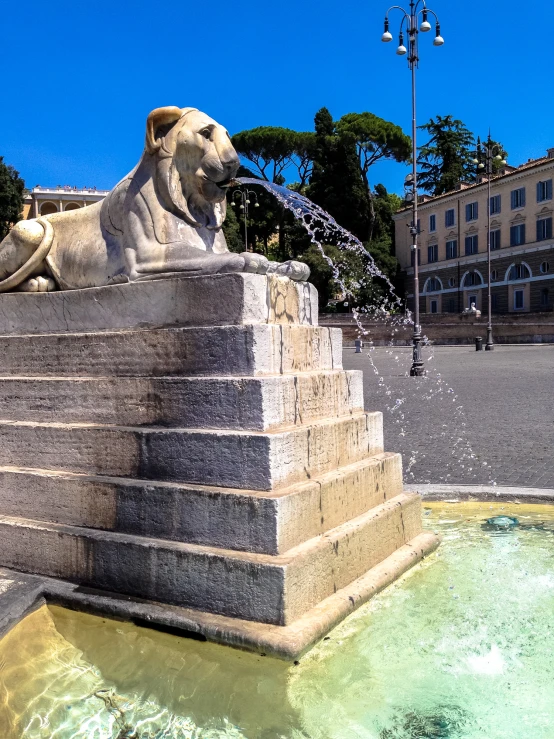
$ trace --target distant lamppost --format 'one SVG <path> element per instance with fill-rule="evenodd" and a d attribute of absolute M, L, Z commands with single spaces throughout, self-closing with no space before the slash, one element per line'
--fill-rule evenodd
<path fill-rule="evenodd" d="M 408 53 L 407 61 L 411 72 L 412 120 L 412 173 L 406 179 L 405 185 L 407 202 L 412 202 L 412 221 L 409 227 L 412 240 L 412 251 L 414 262 L 414 280 L 415 314 L 413 337 L 413 357 L 410 372 L 410 376 L 421 376 L 425 373 L 421 353 L 421 343 L 422 339 L 419 312 L 419 281 L 418 258 L 418 201 L 417 184 L 416 105 L 416 71 L 419 59 L 418 54 L 418 35 L 420 31 L 425 33 L 431 30 L 431 25 L 427 19 L 430 13 L 436 21 L 434 45 L 439 46 L 444 45 L 444 40 L 440 34 L 440 27 L 437 15 L 426 6 L 425 0 L 411 0 L 409 5 L 410 9 L 409 13 L 400 6 L 391 6 L 385 15 L 384 26 L 384 32 L 381 38 L 382 42 L 390 42 L 393 38 L 389 30 L 389 14 L 391 10 L 400 10 L 403 15 L 399 32 L 399 43 L 396 53 L 401 56 Z M 409 40 L 409 52 L 404 45 L 404 34 L 406 30 Z M 421 22 L 418 29 L 418 22 L 421 16 Z"/>
<path fill-rule="evenodd" d="M 490 351 L 494 349 L 492 329 L 492 309 L 491 286 L 491 182 L 493 171 L 493 162 L 496 161 L 503 165 L 507 164 L 502 155 L 502 147 L 492 142 L 490 136 L 490 132 L 486 143 L 482 145 L 480 139 L 478 139 L 477 152 L 477 158 L 472 160 L 477 166 L 478 171 L 485 171 L 487 175 L 487 249 L 488 271 L 488 313 L 487 338 L 485 350 Z"/>
<path fill-rule="evenodd" d="M 259 206 L 257 194 L 251 190 L 242 190 L 238 189 L 233 192 L 231 205 L 235 208 L 240 202 L 240 209 L 244 216 L 245 244 L 245 250 L 248 251 L 248 242 L 247 221 L 249 213 L 249 207 L 251 203 L 250 197 L 253 196 L 255 201 L 254 203 L 254 207 L 258 208 Z M 237 195 L 239 196 L 237 200 Z"/>

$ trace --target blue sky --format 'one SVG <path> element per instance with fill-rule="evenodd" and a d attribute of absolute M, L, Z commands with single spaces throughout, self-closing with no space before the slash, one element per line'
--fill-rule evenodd
<path fill-rule="evenodd" d="M 135 165 L 142 151 L 145 119 L 150 110 L 161 105 L 197 106 L 224 124 L 231 133 L 261 124 L 312 130 L 314 113 L 325 104 L 336 119 L 348 112 L 368 110 L 410 130 L 410 78 L 406 60 L 395 55 L 396 42 L 381 44 L 382 20 L 388 3 L 377 0 L 334 2 L 323 0 L 172 2 L 145 0 L 82 3 L 66 0 L 50 3 L 29 0 L 25 4 L 3 2 L 1 71 L 4 82 L 3 109 L 0 118 L 0 154 L 20 171 L 28 186 L 64 184 L 110 188 Z M 459 2 L 438 0 L 429 4 L 439 15 L 446 44 L 438 49 L 432 46 L 433 33 L 421 36 L 421 62 L 418 74 L 418 122 L 424 122 L 436 114 L 460 117 L 473 132 L 487 135 L 488 126 L 509 152 L 509 163 L 517 164 L 540 155 L 554 143 L 554 96 L 552 92 L 552 52 L 547 31 L 554 21 L 554 5 L 551 0 Z M 389 162 L 374 166 L 371 180 L 383 182 L 390 190 L 401 190 L 405 168 Z M 390 27 L 395 36 L 399 19 L 397 15 Z"/>

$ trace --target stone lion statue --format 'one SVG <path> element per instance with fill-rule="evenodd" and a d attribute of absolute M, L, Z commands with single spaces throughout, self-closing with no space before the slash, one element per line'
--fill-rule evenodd
<path fill-rule="evenodd" d="M 87 207 L 19 222 L 0 244 L 0 292 L 15 290 L 31 292 L 75 289 L 184 275 L 190 276 L 233 272 L 276 273 L 304 281 L 310 276 L 307 265 L 297 262 L 274 263 L 259 254 L 229 252 L 222 229 L 226 213 L 226 192 L 240 164 L 226 128 L 195 108 L 162 107 L 150 112 L 146 124 L 146 144 L 142 157 L 134 170 L 118 183 L 104 200 Z"/>

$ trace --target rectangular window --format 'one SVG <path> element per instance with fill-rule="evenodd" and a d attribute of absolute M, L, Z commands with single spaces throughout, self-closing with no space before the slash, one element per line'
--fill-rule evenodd
<path fill-rule="evenodd" d="M 490 215 L 501 214 L 501 195 L 495 195 L 490 198 Z"/>
<path fill-rule="evenodd" d="M 435 232 L 436 230 L 436 215 L 434 214 L 429 216 L 429 232 Z"/>
<path fill-rule="evenodd" d="M 414 267 L 414 252 L 415 251 L 411 250 L 411 266 Z M 421 263 L 421 251 L 418 247 L 418 267 Z"/>
<path fill-rule="evenodd" d="M 536 235 L 537 241 L 546 240 L 552 238 L 552 217 L 537 220 L 536 227 Z"/>
<path fill-rule="evenodd" d="M 512 191 L 511 194 L 511 210 L 526 206 L 525 205 L 525 186 Z"/>
<path fill-rule="evenodd" d="M 453 227 L 455 224 L 455 210 L 453 209 L 449 209 L 445 211 L 445 227 Z"/>
<path fill-rule="evenodd" d="M 541 290 L 541 308 L 548 308 L 549 306 L 549 290 L 548 288 L 544 288 L 542 289 Z"/>
<path fill-rule="evenodd" d="M 465 255 L 472 255 L 478 253 L 478 237 L 479 236 L 475 235 L 465 237 Z"/>
<path fill-rule="evenodd" d="M 496 311 L 498 307 L 498 295 L 494 294 L 491 294 L 491 310 Z"/>
<path fill-rule="evenodd" d="M 478 216 L 478 205 L 477 201 L 472 203 L 466 204 L 465 208 L 466 216 L 466 222 L 477 220 Z"/>
<path fill-rule="evenodd" d="M 456 312 L 456 306 L 455 299 L 453 298 L 449 298 L 447 302 L 447 309 L 446 307 L 447 312 L 452 313 Z"/>
<path fill-rule="evenodd" d="M 500 248 L 501 244 L 500 238 L 501 234 L 500 228 L 495 230 L 491 230 L 490 235 L 490 246 L 491 250 L 495 250 Z"/>
<path fill-rule="evenodd" d="M 434 245 L 428 246 L 428 261 L 429 263 L 438 261 L 438 245 Z"/>
<path fill-rule="evenodd" d="M 514 291 L 514 310 L 524 309 L 524 290 L 520 289 Z"/>
<path fill-rule="evenodd" d="M 539 181 L 537 184 L 537 202 L 541 202 L 552 199 L 552 179 L 544 181 Z"/>
<path fill-rule="evenodd" d="M 430 303 L 430 311 L 433 315 L 434 314 L 438 313 L 438 301 L 436 300 L 431 300 Z"/>
<path fill-rule="evenodd" d="M 446 259 L 453 259 L 457 257 L 457 240 L 451 240 L 446 242 Z"/>
<path fill-rule="evenodd" d="M 525 224 L 520 224 L 510 227 L 510 246 L 514 246 L 521 245 L 525 244 Z"/>

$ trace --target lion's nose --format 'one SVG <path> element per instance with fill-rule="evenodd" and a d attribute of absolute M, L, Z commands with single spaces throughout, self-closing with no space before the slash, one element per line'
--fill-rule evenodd
<path fill-rule="evenodd" d="M 235 151 L 230 152 L 221 158 L 221 162 L 224 167 L 229 175 L 234 175 L 238 169 L 240 162 L 238 157 Z"/>

